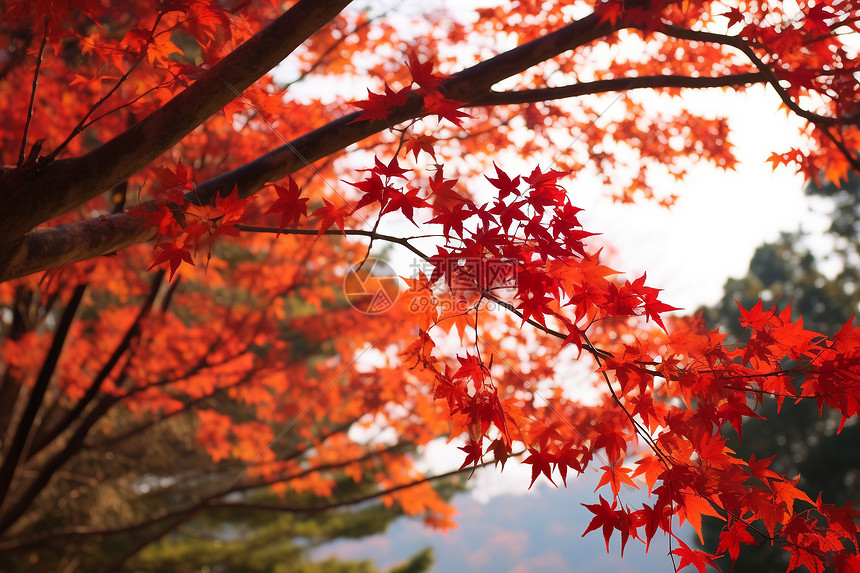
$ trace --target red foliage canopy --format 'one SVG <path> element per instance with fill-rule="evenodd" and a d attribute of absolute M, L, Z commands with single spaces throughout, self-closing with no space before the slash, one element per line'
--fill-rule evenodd
<path fill-rule="evenodd" d="M 627 280 L 605 265 L 569 191 L 579 173 L 597 173 L 616 200 L 674 202 L 653 183 L 662 172 L 681 178 L 700 161 L 729 170 L 735 165 L 726 118 L 692 112 L 676 99 L 671 113 L 647 102 L 707 88 L 739 90 L 761 83 L 780 97 L 787 111 L 805 120 L 800 148 L 774 151 L 770 162 L 836 181 L 860 166 L 860 114 L 856 48 L 845 42 L 858 32 L 859 7 L 845 0 L 801 1 L 794 10 L 780 3 L 694 1 L 520 2 L 478 10 L 476 16 L 348 9 L 346 1 L 236 2 L 197 0 L 128 3 L 8 0 L 0 17 L 0 194 L 2 333 L 0 551 L 32 546 L 46 539 L 98 535 L 164 524 L 161 536 L 195 513 L 225 506 L 254 506 L 234 494 L 273 486 L 285 499 L 264 509 L 290 511 L 291 494 L 330 495 L 337 475 L 374 476 L 377 495 L 444 526 L 450 513 L 408 455 L 348 431 L 357 426 L 392 428 L 400 441 L 421 445 L 438 436 L 466 437 L 464 471 L 526 452 L 534 478 L 557 482 L 596 464 L 612 497 L 586 506 L 595 516 L 588 529 L 648 544 L 660 530 L 674 537 L 680 564 L 703 570 L 714 559 L 674 536 L 673 515 L 699 528 L 704 514 L 726 521 L 718 550 L 735 558 L 740 544 L 779 543 L 791 554 L 791 567 L 858 569 L 857 510 L 816 501 L 797 487 L 798 479 L 769 470 L 769 459 L 742 459 L 724 445 L 723 427 L 738 431 L 763 399 L 813 400 L 855 424 L 860 404 L 860 330 L 849 321 L 833 336 L 808 331 L 785 310 L 740 309 L 748 337 L 731 344 L 697 318 L 660 316 L 674 309 L 643 276 Z M 64 523 L 47 532 L 37 527 L 77 459 L 106 455 L 132 437 L 173 419 L 187 419 L 210 463 L 228 476 L 216 488 L 142 521 L 126 518 L 112 524 Z M 403 247 L 418 268 L 398 294 L 385 276 L 349 265 L 370 264 L 368 243 Z M 575 359 L 591 371 L 593 384 L 577 388 L 558 372 Z M 619 489 L 643 483 L 652 499 L 639 510 L 622 504 Z M 606 128 L 594 125 L 600 109 L 618 93 L 627 93 Z M 275 447 L 287 431 L 302 438 L 291 452 Z M 398 234 L 405 219 L 431 236 Z M 370 82 L 365 99 L 350 102 L 347 93 Z M 288 56 L 282 79 L 267 73 Z M 364 292 L 342 288 L 351 276 Z"/>

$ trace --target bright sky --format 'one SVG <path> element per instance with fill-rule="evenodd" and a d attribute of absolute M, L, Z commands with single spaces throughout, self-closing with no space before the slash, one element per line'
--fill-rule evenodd
<path fill-rule="evenodd" d="M 732 141 L 740 163 L 735 171 L 724 172 L 703 164 L 693 169 L 683 181 L 666 180 L 664 188 L 680 195 L 680 199 L 670 210 L 654 205 L 614 205 L 597 193 L 584 193 L 579 204 L 585 211 L 580 218 L 587 230 L 602 233 L 613 251 L 614 268 L 632 276 L 647 272 L 650 286 L 665 289 L 661 299 L 672 305 L 692 311 L 700 305 L 715 303 L 721 297 L 724 281 L 731 276 L 744 276 L 751 257 L 758 244 L 776 239 L 782 231 L 795 231 L 800 227 L 812 231 L 822 228 L 828 221 L 810 212 L 803 196 L 803 178 L 783 167 L 774 172 L 766 159 L 774 151 L 783 152 L 798 144 L 797 121 L 778 109 L 780 101 L 772 91 L 756 87 L 741 95 L 714 90 L 685 96 L 685 104 L 695 109 L 705 106 L 728 117 L 733 131 Z"/>

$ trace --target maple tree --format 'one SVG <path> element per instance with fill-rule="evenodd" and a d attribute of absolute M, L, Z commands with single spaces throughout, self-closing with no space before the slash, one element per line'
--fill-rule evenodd
<path fill-rule="evenodd" d="M 378 497 L 438 526 L 449 526 L 451 511 L 402 444 L 422 445 L 439 436 L 463 437 L 463 472 L 523 454 L 533 476 L 559 485 L 590 467 L 599 468 L 602 489 L 589 529 L 628 543 L 668 534 L 676 566 L 705 570 L 715 556 L 693 549 L 673 531 L 673 522 L 688 521 L 700 534 L 703 515 L 724 521 L 718 552 L 734 558 L 740 544 L 779 544 L 790 556 L 788 568 L 857 570 L 857 509 L 831 504 L 770 467 L 771 459 L 741 458 L 728 448 L 722 431 L 758 414 L 751 406 L 766 399 L 811 401 L 852 425 L 860 408 L 860 333 L 850 320 L 829 337 L 762 303 L 741 309 L 745 339 L 732 343 L 697 317 L 678 318 L 645 276 L 625 278 L 606 264 L 569 191 L 579 173 L 596 173 L 617 201 L 675 201 L 654 183 L 665 173 L 681 179 L 701 161 L 729 170 L 735 165 L 727 119 L 690 110 L 677 99 L 668 112 L 646 98 L 764 84 L 803 124 L 799 147 L 774 151 L 770 162 L 836 181 L 859 167 L 857 53 L 846 40 L 858 32 L 859 8 L 846 0 L 797 3 L 671 1 L 517 2 L 477 9 L 474 16 L 303 0 L 294 3 L 167 0 L 153 4 L 6 0 L 0 21 L 0 136 L 2 140 L 0 266 L 3 342 L 0 550 L 15 552 L 52 540 L 108 539 L 118 532 L 142 534 L 115 562 L 117 566 L 196 515 L 227 508 L 289 513 L 325 509 L 306 500 L 334 496 L 333 506 Z M 396 297 L 366 268 L 370 248 L 382 244 L 403 248 L 421 264 Z M 208 473 L 189 475 L 147 456 L 163 433 L 210 461 Z M 103 513 L 67 511 L 66 497 L 104 493 L 103 480 L 111 483 Z M 359 310 L 351 307 L 344 277 L 386 296 Z M 374 485 L 365 494 L 340 500 L 334 492 L 344 478 Z M 645 487 L 652 496 L 640 509 L 624 505 L 621 487 Z M 565 373 L 572 362 L 590 368 L 592 382 L 576 386 Z M 160 510 L 140 516 L 143 499 L 160 499 Z M 286 57 L 287 81 L 268 73 Z M 615 104 L 605 127 L 596 121 L 607 104 Z M 257 491 L 273 492 L 277 500 L 254 500 Z"/>

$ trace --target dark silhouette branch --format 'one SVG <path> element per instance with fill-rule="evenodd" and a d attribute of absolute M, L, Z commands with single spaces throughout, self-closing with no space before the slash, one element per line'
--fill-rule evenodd
<path fill-rule="evenodd" d="M 17 165 L 19 168 L 24 164 L 25 160 L 26 146 L 29 128 L 33 115 L 39 74 L 44 52 L 47 42 L 48 34 L 46 21 L 45 26 L 45 32 L 37 55 L 37 59 L 32 79 L 31 91 L 25 123 L 23 130 L 21 143 Z"/>
<path fill-rule="evenodd" d="M 139 336 L 141 331 L 140 327 L 143 320 L 149 313 L 164 280 L 165 272 L 160 271 L 153 276 L 149 292 L 134 320 L 105 363 L 93 379 L 89 387 L 81 398 L 73 407 L 66 411 L 62 418 L 49 427 L 38 431 L 28 452 L 28 458 L 33 456 L 55 440 L 58 436 L 71 427 L 100 392 L 102 385 L 119 362 L 121 358 L 131 347 L 133 341 Z"/>
<path fill-rule="evenodd" d="M 119 557 L 109 564 L 105 569 L 107 571 L 118 571 L 125 562 L 145 548 L 178 528 L 183 524 L 190 520 L 202 507 L 200 509 L 189 511 L 179 515 L 163 527 L 148 535 L 141 539 Z"/>
<path fill-rule="evenodd" d="M 767 82 L 766 76 L 760 72 L 750 72 L 716 77 L 702 77 L 667 75 L 659 75 L 617 78 L 578 83 L 566 86 L 496 92 L 471 102 L 470 106 L 483 106 L 534 103 L 602 93 L 624 91 L 636 89 L 685 88 L 697 89 L 738 86 Z"/>
<path fill-rule="evenodd" d="M 818 126 L 851 126 L 860 127 L 860 114 L 843 117 L 825 116 L 806 110 L 794 101 L 780 83 L 780 79 L 776 72 L 761 59 L 757 55 L 754 49 L 739 36 L 732 36 L 702 31 L 697 31 L 675 26 L 666 26 L 660 30 L 667 35 L 675 38 L 719 44 L 733 47 L 742 52 L 759 70 L 764 76 L 767 83 L 772 87 L 783 102 L 792 112 Z M 836 73 L 832 69 L 828 74 Z"/>
<path fill-rule="evenodd" d="M 20 550 L 39 546 L 47 542 L 95 536 L 108 536 L 129 533 L 157 525 L 164 522 L 185 517 L 190 518 L 201 511 L 221 507 L 243 507 L 240 502 L 235 503 L 219 501 L 227 494 L 284 482 L 303 476 L 310 472 L 304 471 L 299 473 L 266 482 L 234 486 L 203 497 L 185 507 L 165 512 L 155 513 L 140 521 L 127 525 L 109 528 L 99 528 L 80 526 L 54 530 L 23 539 L 11 538 L 0 542 L 0 551 Z M 313 506 L 300 506 L 290 507 L 282 505 L 272 507 L 267 504 L 254 508 L 305 513 L 312 513 L 359 503 L 422 484 L 447 478 L 473 470 L 472 466 L 462 469 L 427 477 L 405 484 L 347 500 Z M 329 466 L 335 469 L 344 467 L 354 462 L 364 460 L 402 448 L 404 444 L 397 444 L 376 452 L 372 452 L 358 458 L 317 467 L 314 472 Z M 497 462 L 493 460 L 477 464 L 477 467 L 483 467 Z M 509 457 L 518 457 L 525 452 L 514 453 Z"/>
<path fill-rule="evenodd" d="M 40 371 L 33 385 L 28 402 L 16 428 L 15 432 L 0 469 L 0 509 L 4 508 L 10 488 L 20 460 L 25 453 L 26 444 L 31 438 L 31 430 L 37 414 L 42 405 L 46 391 L 52 378 L 71 326 L 87 287 L 87 284 L 80 284 L 74 290 L 70 300 L 63 312 L 53 337 L 51 345 L 44 360 Z M 7 516 L 12 513 L 7 511 Z"/>
<path fill-rule="evenodd" d="M 230 502 L 217 502 L 209 503 L 208 506 L 213 508 L 222 507 L 237 509 L 250 509 L 280 512 L 301 513 L 317 513 L 361 503 L 427 483 L 445 479 L 469 472 L 473 472 L 475 468 L 483 467 L 497 463 L 497 460 L 490 460 L 456 470 L 419 479 L 414 481 L 346 500 L 341 500 L 323 504 L 303 506 L 295 506 L 279 503 L 253 502 L 244 501 Z M 517 457 L 523 455 L 524 451 L 513 453 L 508 457 Z"/>
<path fill-rule="evenodd" d="M 88 121 L 92 114 L 107 101 L 111 98 L 116 91 L 125 83 L 134 71 L 146 57 L 146 52 L 144 49 L 139 57 L 130 65 L 128 70 L 117 80 L 108 92 L 104 95 L 94 104 L 90 108 L 80 121 L 72 130 L 65 140 L 60 143 L 45 159 L 51 161 L 68 146 L 71 141 L 92 123 Z M 160 10 L 157 14 L 149 35 L 150 43 L 154 38 L 155 32 L 165 14 Z M 101 115 L 98 119 L 105 116 Z"/>

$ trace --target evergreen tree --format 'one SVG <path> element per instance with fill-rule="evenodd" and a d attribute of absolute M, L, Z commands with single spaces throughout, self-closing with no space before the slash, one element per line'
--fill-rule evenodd
<path fill-rule="evenodd" d="M 738 305 L 748 309 L 760 299 L 765 308 L 776 306 L 781 309 L 790 304 L 793 317 L 803 316 L 805 328 L 825 334 L 833 334 L 840 329 L 846 317 L 856 313 L 860 304 L 860 263 L 860 177 L 852 177 L 847 184 L 807 185 L 806 194 L 829 198 L 833 201 L 832 224 L 824 240 L 833 241 L 833 251 L 826 257 L 816 257 L 810 250 L 810 237 L 799 233 L 782 235 L 777 242 L 760 246 L 755 252 L 746 277 L 726 281 L 724 298 L 715 306 L 703 311 L 708 322 L 726 328 L 732 337 L 742 339 L 745 334 L 737 321 Z M 789 477 L 800 475 L 800 485 L 808 491 L 821 491 L 823 502 L 838 505 L 860 501 L 860 426 L 856 419 L 848 420 L 839 433 L 840 415 L 825 410 L 822 417 L 814 402 L 795 403 L 786 399 L 780 406 L 776 398 L 766 398 L 756 410 L 767 420 L 749 419 L 743 424 L 743 440 L 729 427 L 725 433 L 731 437 L 728 446 L 747 458 L 753 453 L 764 458 L 768 452 L 778 451 L 774 467 Z M 786 570 L 788 556 L 778 547 L 765 544 L 757 547 L 743 546 L 732 572 L 780 573 Z M 706 522 L 704 526 L 705 546 L 712 550 L 718 548 L 720 527 L 714 522 Z M 722 559 L 721 566 L 728 571 L 729 559 Z M 831 269 L 828 275 L 821 271 Z"/>

